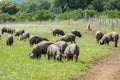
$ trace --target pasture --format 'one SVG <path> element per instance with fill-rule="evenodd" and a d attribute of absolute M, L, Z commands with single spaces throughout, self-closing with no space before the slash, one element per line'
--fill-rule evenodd
<path fill-rule="evenodd" d="M 100 45 L 96 43 L 95 37 L 88 33 L 85 33 L 86 23 L 80 20 L 78 21 L 71 21 L 71 23 L 69 26 L 67 21 L 63 21 L 43 22 L 41 24 L 36 22 L 37 23 L 12 23 L 0 24 L 0 28 L 4 26 L 5 26 L 17 29 L 26 29 L 24 30 L 30 32 L 30 35 L 37 35 L 41 36 L 46 37 L 52 42 L 54 42 L 59 38 L 58 36 L 54 37 L 52 34 L 52 29 L 57 28 L 59 28 L 65 31 L 66 34 L 68 34 L 74 29 L 81 31 L 82 37 L 80 38 L 76 37 L 76 43 L 80 48 L 80 53 L 79 57 L 78 62 L 72 61 L 68 61 L 65 59 L 62 60 L 62 62 L 54 61 L 53 59 L 49 61 L 48 62 L 47 56 L 42 56 L 41 59 L 33 59 L 29 58 L 28 54 L 32 49 L 29 44 L 28 39 L 26 40 L 21 41 L 20 42 L 19 37 L 14 37 L 14 41 L 13 46 L 6 46 L 5 40 L 7 35 L 6 33 L 3 35 L 0 41 L 0 80 L 68 80 L 74 77 L 76 77 L 85 74 L 85 70 L 91 67 L 90 66 L 88 63 L 89 62 L 99 58 L 106 55 L 110 54 L 110 49 L 113 48 L 113 44 L 110 44 L 110 46 L 105 45 L 101 46 Z M 100 29 L 105 31 L 107 29 L 101 28 L 96 27 L 98 26 L 92 25 L 91 25 L 91 28 L 94 29 Z"/>

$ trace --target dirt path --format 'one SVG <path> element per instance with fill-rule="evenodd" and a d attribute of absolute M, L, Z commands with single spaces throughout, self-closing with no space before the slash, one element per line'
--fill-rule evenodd
<path fill-rule="evenodd" d="M 120 42 L 119 40 L 119 44 L 117 48 L 114 48 L 110 51 L 112 51 L 112 54 L 109 55 L 101 58 L 93 62 L 91 62 L 91 68 L 87 70 L 86 74 L 82 76 L 72 79 L 75 80 L 120 80 Z"/>

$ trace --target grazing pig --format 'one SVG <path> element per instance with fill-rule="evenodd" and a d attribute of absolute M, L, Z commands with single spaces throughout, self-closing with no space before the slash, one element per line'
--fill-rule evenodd
<path fill-rule="evenodd" d="M 65 49 L 68 45 L 67 42 L 63 41 L 59 41 L 54 44 L 57 45 L 59 48 L 60 46 L 60 48 L 63 54 Z"/>
<path fill-rule="evenodd" d="M 6 39 L 6 43 L 9 47 L 10 46 L 13 44 L 13 37 L 10 33 Z"/>
<path fill-rule="evenodd" d="M 59 40 L 56 41 L 62 41 L 69 42 L 73 43 L 71 42 L 77 43 L 75 42 L 75 38 L 76 38 L 74 34 L 70 34 L 62 36 L 61 36 Z"/>
<path fill-rule="evenodd" d="M 67 46 L 64 52 L 66 56 L 67 60 L 68 60 L 72 59 L 72 61 L 74 56 L 75 58 L 76 63 L 78 61 L 79 51 L 79 47 L 75 44 L 71 44 Z"/>
<path fill-rule="evenodd" d="M 7 31 L 7 27 L 3 27 L 1 30 L 2 34 L 6 33 Z"/>
<path fill-rule="evenodd" d="M 96 33 L 96 38 L 97 44 L 101 38 L 102 38 L 104 34 L 102 32 L 98 31 Z"/>
<path fill-rule="evenodd" d="M 25 34 L 25 30 L 21 29 L 22 30 L 18 30 L 15 34 L 15 36 L 18 36 L 23 34 L 24 32 Z"/>
<path fill-rule="evenodd" d="M 76 36 L 81 37 L 83 36 L 81 34 L 80 31 L 76 30 L 73 30 L 70 32 Z"/>
<path fill-rule="evenodd" d="M 45 54 L 43 55 L 47 54 L 47 50 L 48 46 L 52 44 L 51 42 L 47 41 L 41 41 L 41 42 L 34 46 L 32 50 L 29 54 L 29 57 L 34 58 L 41 58 L 41 54 Z"/>
<path fill-rule="evenodd" d="M 4 26 L 1 30 L 2 34 L 6 33 L 13 34 L 15 31 L 16 30 L 11 28 L 5 27 Z"/>
<path fill-rule="evenodd" d="M 115 32 L 110 32 L 106 34 L 104 34 L 104 36 L 100 39 L 99 43 L 101 44 L 99 45 L 108 44 L 109 44 L 110 41 L 113 41 L 115 43 L 115 47 L 117 47 L 118 39 L 119 39 L 119 35 Z"/>
<path fill-rule="evenodd" d="M 15 29 L 9 28 L 7 28 L 7 33 L 12 34 L 15 32 Z"/>
<path fill-rule="evenodd" d="M 53 44 L 52 44 L 48 46 L 47 50 L 48 60 L 50 60 L 50 57 L 54 57 L 54 60 L 62 61 L 62 54 L 61 50 L 57 45 Z"/>
<path fill-rule="evenodd" d="M 54 29 L 52 32 L 54 37 L 55 35 L 56 37 L 56 33 L 59 37 L 60 34 L 61 36 L 65 35 L 64 31 L 59 29 Z"/>
<path fill-rule="evenodd" d="M 46 38 L 45 38 L 38 36 L 31 36 L 29 40 L 30 46 L 34 45 L 32 44 L 37 44 L 42 41 L 45 40 L 46 41 L 50 41 Z"/>
<path fill-rule="evenodd" d="M 25 32 L 25 34 L 24 32 L 20 38 L 20 40 L 22 40 L 26 39 L 30 37 L 30 34 L 27 32 Z"/>

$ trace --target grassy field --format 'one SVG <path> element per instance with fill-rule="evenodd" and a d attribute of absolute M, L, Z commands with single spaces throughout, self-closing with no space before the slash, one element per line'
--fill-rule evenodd
<path fill-rule="evenodd" d="M 58 62 L 53 60 L 48 61 L 47 57 L 43 55 L 41 59 L 32 59 L 28 57 L 28 53 L 32 50 L 32 47 L 29 46 L 29 44 L 28 40 L 20 41 L 18 37 L 14 37 L 14 42 L 13 46 L 6 46 L 5 40 L 7 35 L 7 34 L 2 35 L 2 39 L 0 41 L 0 80 L 67 80 L 73 77 L 76 77 L 85 74 L 85 70 L 91 67 L 90 66 L 90 65 L 87 63 L 110 53 L 109 51 L 113 46 L 113 44 L 110 44 L 110 46 L 100 46 L 100 45 L 96 43 L 95 37 L 85 32 L 86 23 L 85 23 L 81 21 L 71 21 L 71 23 L 69 26 L 67 21 L 62 21 L 58 22 L 57 21 L 53 22 L 42 22 L 42 24 L 36 23 L 13 23 L 1 24 L 0 27 L 6 26 L 11 27 L 17 29 L 26 29 L 24 30 L 30 32 L 31 35 L 37 35 L 47 37 L 51 42 L 55 42 L 59 37 L 53 37 L 52 32 L 51 32 L 53 28 L 59 28 L 64 30 L 66 34 L 70 33 L 72 31 L 70 30 L 76 29 L 81 31 L 82 37 L 83 38 L 76 38 L 76 44 L 79 45 L 80 49 L 80 53 L 78 61 L 79 62 L 63 60 L 62 62 Z M 95 27 L 96 26 L 92 25 L 92 28 L 95 29 Z M 97 29 L 99 29 L 98 27 Z"/>

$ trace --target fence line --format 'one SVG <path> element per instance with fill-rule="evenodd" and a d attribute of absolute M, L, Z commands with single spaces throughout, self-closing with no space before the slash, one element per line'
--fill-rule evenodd
<path fill-rule="evenodd" d="M 89 23 L 93 23 L 98 25 L 100 27 L 106 27 L 110 26 L 112 29 L 116 28 L 116 27 L 120 29 L 120 19 L 106 18 L 91 18 L 88 20 Z"/>

